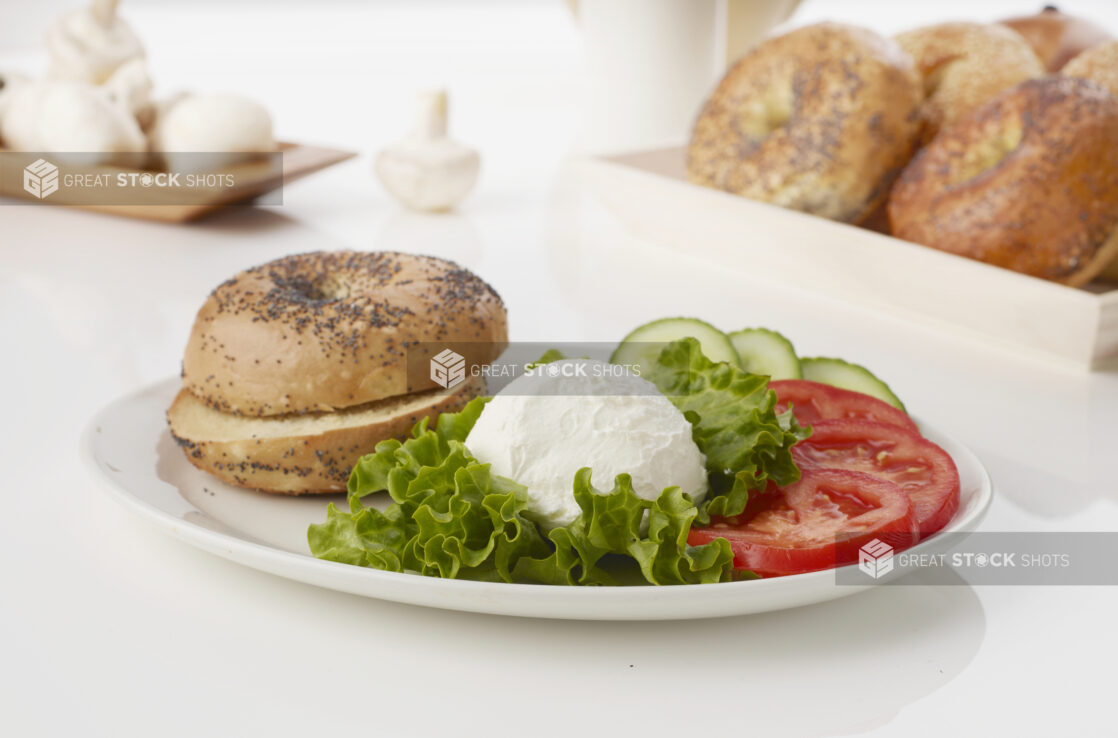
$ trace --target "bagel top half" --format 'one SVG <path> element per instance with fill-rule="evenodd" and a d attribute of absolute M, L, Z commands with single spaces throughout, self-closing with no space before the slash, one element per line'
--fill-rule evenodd
<path fill-rule="evenodd" d="M 467 358 L 468 365 L 489 363 L 498 357 L 507 344 L 507 316 L 502 300 L 490 286 L 469 271 L 443 259 L 392 252 L 318 252 L 289 256 L 243 271 L 216 288 L 198 312 L 181 365 L 185 389 L 215 410 L 246 416 L 263 416 L 336 410 L 437 386 L 432 383 L 415 383 L 429 357 L 448 347 Z"/>
<path fill-rule="evenodd" d="M 688 152 L 688 174 L 690 181 L 772 204 L 847 222 L 860 222 L 884 200 L 895 177 L 908 161 L 922 127 L 918 112 L 924 93 L 912 60 L 896 42 L 865 29 L 834 23 L 822 23 L 803 27 L 764 42 L 733 64 L 704 106 L 694 126 Z"/>

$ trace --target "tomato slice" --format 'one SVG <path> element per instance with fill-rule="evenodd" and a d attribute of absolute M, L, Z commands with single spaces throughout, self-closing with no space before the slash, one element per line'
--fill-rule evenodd
<path fill-rule="evenodd" d="M 876 398 L 860 393 L 806 380 L 781 380 L 770 382 L 769 387 L 775 391 L 778 399 L 777 412 L 783 412 L 791 404 L 797 419 L 801 425 L 814 425 L 822 421 L 854 418 L 892 424 L 919 434 L 918 428 L 906 413 Z"/>
<path fill-rule="evenodd" d="M 868 473 L 896 484 L 909 496 L 921 535 L 926 537 L 942 529 L 958 510 L 960 498 L 960 482 L 957 469 L 951 457 L 937 445 L 926 439 L 893 425 L 865 420 L 845 419 L 815 422 L 811 437 L 795 445 L 792 450 L 793 457 L 800 469 L 835 468 Z"/>
<path fill-rule="evenodd" d="M 691 530 L 687 541 L 692 545 L 700 545 L 718 538 L 727 538 L 734 554 L 734 567 L 766 576 L 781 576 L 825 569 L 856 562 L 860 547 L 877 538 L 899 550 L 914 544 L 919 536 L 909 497 L 896 485 L 879 477 L 859 472 L 830 469 L 806 469 L 799 481 L 782 489 L 767 507 L 742 524 L 716 522 L 710 526 Z"/>

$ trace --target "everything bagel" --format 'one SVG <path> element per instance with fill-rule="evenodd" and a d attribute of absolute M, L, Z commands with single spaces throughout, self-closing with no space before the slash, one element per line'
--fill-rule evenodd
<path fill-rule="evenodd" d="M 893 180 L 909 159 L 921 128 L 917 111 L 922 99 L 922 89 L 911 60 L 895 42 L 864 29 L 832 23 L 824 23 L 801 28 L 763 43 L 732 66 L 708 100 L 695 123 L 688 152 L 688 172 L 690 181 L 754 199 L 842 221 L 859 222 L 883 201 Z"/>
<path fill-rule="evenodd" d="M 1018 32 L 1030 45 L 1049 72 L 1060 71 L 1072 59 L 1089 49 L 1112 38 L 1103 28 L 1085 19 L 1063 13 L 1055 6 L 1047 6 L 1034 15 L 1011 18 L 1000 22 Z"/>
<path fill-rule="evenodd" d="M 892 231 L 897 237 L 1042 278 L 1079 286 L 1091 280 L 1118 252 L 1118 101 L 1095 82 L 1071 77 L 1050 77 L 1028 81 L 1007 91 L 939 135 L 910 163 L 893 189 L 888 208 Z"/>
<path fill-rule="evenodd" d="M 1091 80 L 1103 86 L 1114 96 L 1118 98 L 1118 40 L 1099 44 L 1077 56 L 1064 66 L 1061 75 Z"/>
<path fill-rule="evenodd" d="M 1026 80 L 1042 76 L 1045 70 L 1033 50 L 1019 34 L 1003 25 L 956 22 L 921 28 L 897 35 L 896 39 L 903 49 L 911 55 L 922 78 L 926 100 L 922 108 L 925 125 L 923 136 L 924 142 L 930 141 L 939 131 L 963 117 L 1001 92 Z"/>

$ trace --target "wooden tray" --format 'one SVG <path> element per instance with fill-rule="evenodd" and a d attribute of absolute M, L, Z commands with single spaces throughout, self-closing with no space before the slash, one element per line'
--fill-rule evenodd
<path fill-rule="evenodd" d="M 1118 358 L 1118 285 L 1099 280 L 1084 288 L 1066 287 L 845 224 L 749 200 L 689 183 L 685 180 L 683 147 L 590 158 L 579 163 L 589 183 L 618 218 L 648 240 L 715 261 L 724 268 L 763 275 L 799 288 L 921 322 L 936 324 L 1017 350 L 1058 358 L 1084 369 L 1112 363 Z"/>
<path fill-rule="evenodd" d="M 356 156 L 354 152 L 290 143 L 281 143 L 277 146 L 282 154 L 282 171 L 270 161 L 244 162 L 220 171 L 235 175 L 236 185 L 206 192 L 201 198 L 196 192 L 187 198 L 176 188 L 155 188 L 134 190 L 145 201 L 126 204 L 68 204 L 51 197 L 41 201 L 23 189 L 21 172 L 7 173 L 0 180 L 0 196 L 16 198 L 49 206 L 71 207 L 127 217 L 177 223 L 195 220 L 223 206 L 246 203 L 303 177 Z M 120 172 L 138 172 L 142 170 L 111 166 L 94 166 L 76 167 L 63 164 L 70 173 L 79 169 L 82 173 L 115 175 Z"/>

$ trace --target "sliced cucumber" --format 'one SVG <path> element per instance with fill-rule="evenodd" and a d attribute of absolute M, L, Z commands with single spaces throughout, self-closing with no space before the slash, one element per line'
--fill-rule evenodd
<path fill-rule="evenodd" d="M 804 379 L 862 393 L 879 399 L 905 412 L 905 406 L 886 384 L 864 367 L 834 358 L 817 357 L 800 359 Z"/>
<path fill-rule="evenodd" d="M 800 362 L 790 341 L 778 332 L 762 328 L 750 328 L 727 334 L 739 357 L 739 362 L 742 369 L 753 374 L 768 375 L 772 380 L 797 379 L 802 377 Z"/>
<path fill-rule="evenodd" d="M 694 318 L 667 318 L 645 324 L 635 329 L 623 339 L 610 358 L 610 362 L 615 364 L 646 365 L 655 361 L 667 343 L 687 337 L 693 337 L 698 341 L 705 356 L 715 362 L 727 362 L 734 365 L 738 365 L 738 355 L 726 335 L 708 323 Z"/>

